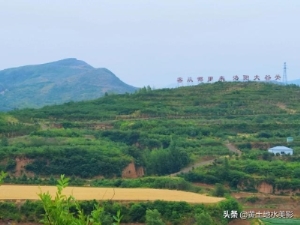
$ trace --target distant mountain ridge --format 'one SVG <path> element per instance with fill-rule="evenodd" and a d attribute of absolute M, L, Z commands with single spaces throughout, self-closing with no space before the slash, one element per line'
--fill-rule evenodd
<path fill-rule="evenodd" d="M 137 88 L 129 85 L 120 80 L 118 77 L 106 68 L 95 68 L 83 61 L 73 58 L 69 58 L 53 62 L 37 65 L 24 66 L 7 69 L 0 71 L 0 111 L 5 111 L 27 107 L 36 108 L 47 105 L 60 104 L 71 101 L 91 100 L 102 96 L 106 93 L 115 93 L 119 94 L 128 92 L 129 93 L 134 92 Z"/>
<path fill-rule="evenodd" d="M 300 79 L 295 79 L 297 80 L 293 80 L 286 82 L 289 84 L 291 84 L 300 85 Z"/>

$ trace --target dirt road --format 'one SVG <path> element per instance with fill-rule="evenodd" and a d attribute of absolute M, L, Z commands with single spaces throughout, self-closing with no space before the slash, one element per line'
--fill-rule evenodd
<path fill-rule="evenodd" d="M 178 175 L 182 173 L 187 173 L 198 167 L 204 166 L 207 165 L 212 164 L 216 158 L 214 159 L 208 160 L 200 162 L 198 162 L 194 164 L 189 166 L 182 169 L 178 172 L 171 174 L 170 175 L 170 176 L 174 176 Z M 237 153 L 240 157 L 241 155 L 243 153 L 232 144 L 228 142 L 230 141 L 227 141 L 226 140 L 225 145 L 228 149 L 230 151 L 234 153 Z"/>
<path fill-rule="evenodd" d="M 211 159 L 213 160 L 210 160 L 199 162 L 185 168 L 184 168 L 180 171 L 176 173 L 170 174 L 170 176 L 175 176 L 180 174 L 181 173 L 187 173 L 191 171 L 195 168 L 202 166 L 211 164 L 213 163 L 215 159 Z"/>
<path fill-rule="evenodd" d="M 226 141 L 225 145 L 229 150 L 230 151 L 236 153 L 237 153 L 240 157 L 241 155 L 243 153 L 232 144 L 228 142 L 230 141 Z"/>

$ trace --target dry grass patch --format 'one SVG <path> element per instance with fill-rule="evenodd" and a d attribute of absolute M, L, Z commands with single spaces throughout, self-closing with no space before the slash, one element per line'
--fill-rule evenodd
<path fill-rule="evenodd" d="M 225 199 L 223 198 L 212 197 L 194 193 L 181 191 L 171 190 L 156 189 L 138 188 L 104 188 L 82 187 L 68 187 L 62 192 L 67 195 L 72 195 L 78 200 L 105 200 L 128 201 L 152 201 L 156 200 L 173 201 L 184 201 L 190 203 L 216 203 Z M 35 200 L 39 199 L 38 195 L 40 191 L 45 192 L 49 192 L 53 197 L 56 192 L 56 186 L 36 186 L 14 185 L 4 185 L 0 187 L 0 199 L 5 200 Z"/>

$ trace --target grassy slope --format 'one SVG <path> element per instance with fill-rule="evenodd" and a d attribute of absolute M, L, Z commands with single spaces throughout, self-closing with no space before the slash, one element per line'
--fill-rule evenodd
<path fill-rule="evenodd" d="M 183 87 L 175 89 L 150 90 L 144 89 L 135 94 L 111 95 L 95 100 L 54 106 L 49 106 L 35 110 L 29 109 L 10 112 L 9 115 L 21 122 L 23 126 L 41 125 L 33 131 L 28 129 L 27 134 L 31 133 L 29 137 L 9 139 L 9 146 L 2 147 L 2 153 L 17 155 L 23 152 L 51 152 L 64 151 L 75 147 L 91 152 L 109 152 L 109 149 L 120 149 L 110 152 L 115 159 L 126 156 L 129 161 L 131 157 L 137 162 L 153 171 L 154 164 L 149 163 L 149 159 L 153 159 L 158 156 L 151 150 L 160 149 L 166 152 L 170 146 L 171 135 L 176 140 L 177 148 L 186 152 L 192 162 L 208 155 L 221 155 L 228 154 L 228 149 L 222 144 L 228 139 L 246 151 L 250 144 L 259 149 L 265 149 L 264 145 L 283 144 L 286 136 L 293 136 L 297 144 L 299 133 L 298 128 L 300 107 L 298 103 L 300 88 L 296 86 L 283 86 L 271 84 L 250 82 L 244 83 L 224 83 L 206 84 L 190 87 Z M 7 131 L 10 129 L 2 130 L 2 135 L 8 135 L 18 136 L 22 134 Z M 259 136 L 262 131 L 270 132 L 268 138 Z M 61 125 L 66 129 L 57 129 L 52 127 L 56 125 Z M 104 126 L 110 130 L 101 130 Z M 300 150 L 295 146 L 296 153 Z"/>
<path fill-rule="evenodd" d="M 131 95 L 111 95 L 97 100 L 78 103 L 69 103 L 62 105 L 45 107 L 38 110 L 27 110 L 19 111 L 13 114 L 21 119 L 36 118 L 43 118 L 47 119 L 51 117 L 57 120 L 80 121 L 90 121 L 95 120 L 99 121 L 112 120 L 121 115 L 128 118 L 157 117 L 177 116 L 188 117 L 194 116 L 201 122 L 209 120 L 228 120 L 233 122 L 235 119 L 246 122 L 254 118 L 258 118 L 257 123 L 261 123 L 266 121 L 266 119 L 279 122 L 295 121 L 298 116 L 300 108 L 298 102 L 300 89 L 296 86 L 282 86 L 271 84 L 248 82 L 250 83 L 223 83 L 207 84 L 191 87 L 185 87 L 174 89 L 164 89 L 152 91 L 140 91 L 140 93 Z"/>

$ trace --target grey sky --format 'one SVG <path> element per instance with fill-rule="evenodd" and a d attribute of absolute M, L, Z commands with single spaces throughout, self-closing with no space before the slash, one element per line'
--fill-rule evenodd
<path fill-rule="evenodd" d="M 0 26 L 1 30 L 0 43 L 1 54 L 0 69 L 32 64 L 38 64 L 68 58 L 75 58 L 85 61 L 95 67 L 104 67 L 110 70 L 126 83 L 136 86 L 150 85 L 157 87 L 163 87 L 176 82 L 177 77 L 181 76 L 186 80 L 189 76 L 193 77 L 195 82 L 197 76 L 203 76 L 206 80 L 209 75 L 217 79 L 222 75 L 231 81 L 233 75 L 250 75 L 250 79 L 257 74 L 262 77 L 267 74 L 274 76 L 278 73 L 282 74 L 283 61 L 288 63 L 288 80 L 300 79 L 300 0 L 187 0 L 183 1 L 175 0 L 88 0 L 59 0 L 0 0 Z"/>

